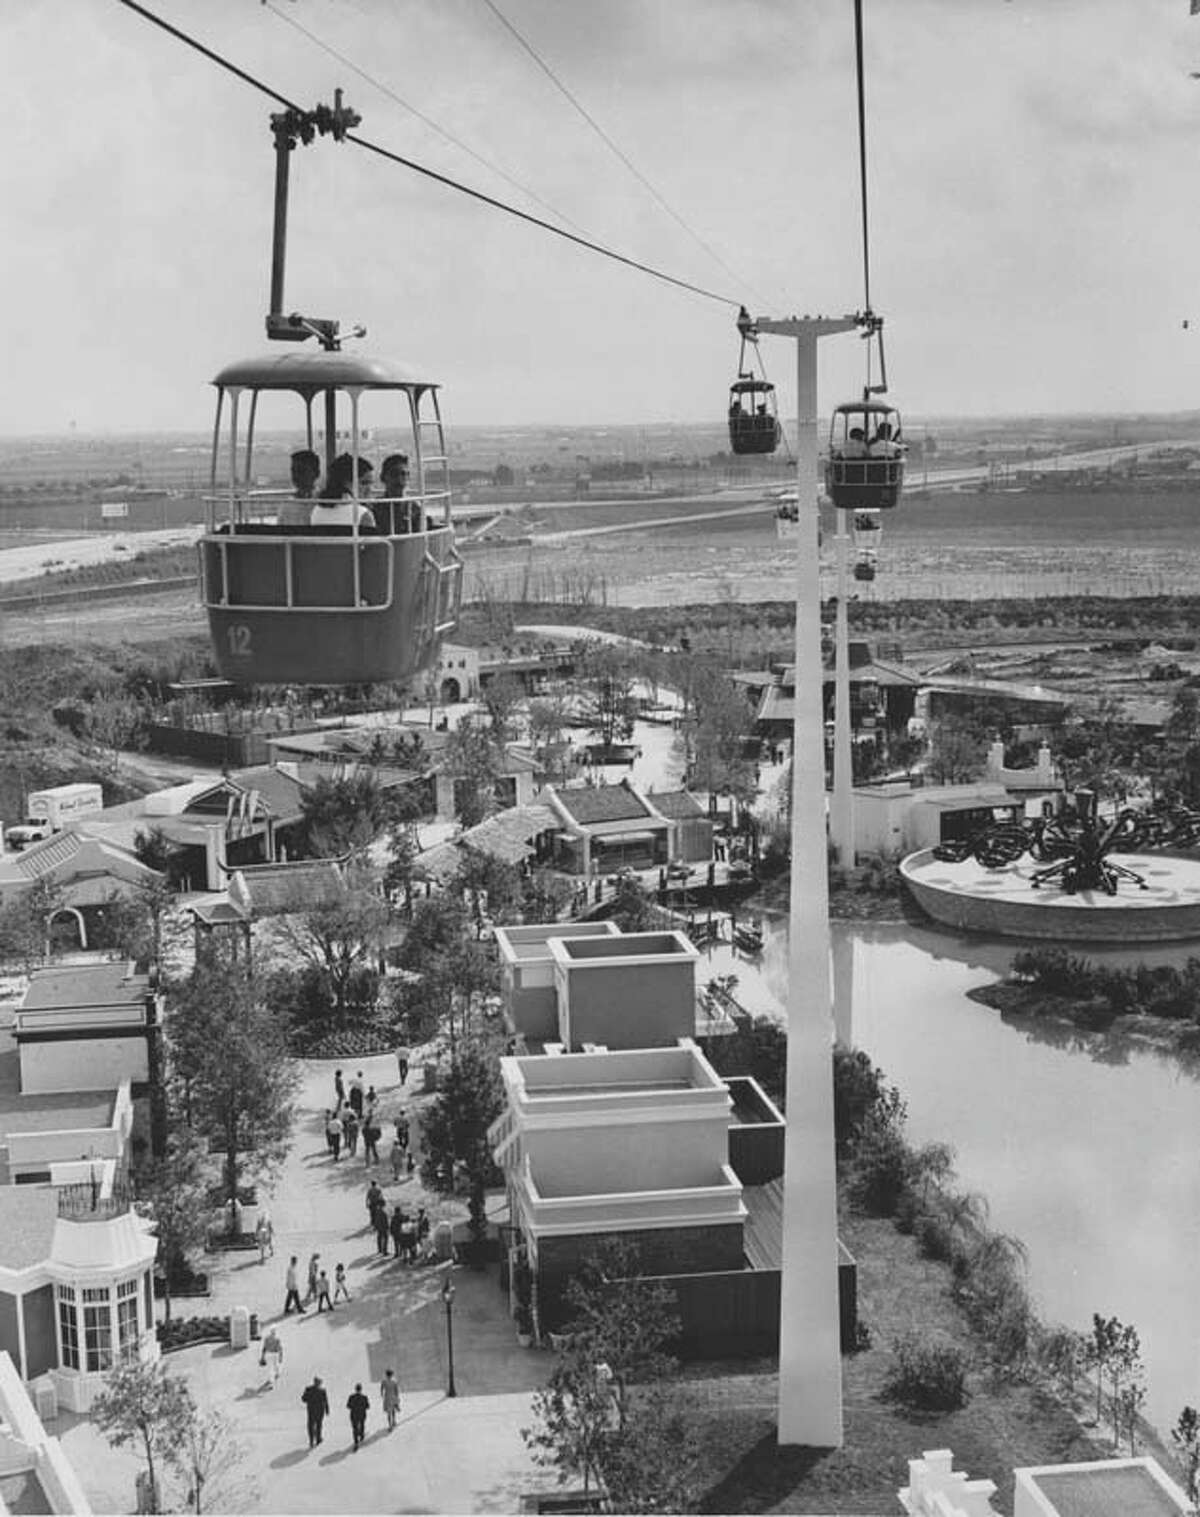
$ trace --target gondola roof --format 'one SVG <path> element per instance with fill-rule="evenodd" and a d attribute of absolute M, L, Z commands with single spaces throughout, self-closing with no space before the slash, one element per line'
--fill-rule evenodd
<path fill-rule="evenodd" d="M 216 375 L 212 383 L 223 388 L 237 387 L 260 390 L 294 391 L 303 394 L 312 394 L 331 387 L 362 387 L 370 389 L 437 389 L 439 383 L 424 376 L 413 366 L 393 358 L 357 351 L 351 352 L 319 350 L 270 352 L 230 363 Z"/>

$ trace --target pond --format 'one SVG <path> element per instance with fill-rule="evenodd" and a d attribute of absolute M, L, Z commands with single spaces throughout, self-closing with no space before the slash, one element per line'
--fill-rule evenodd
<path fill-rule="evenodd" d="M 1020 1238 L 1028 1248 L 1030 1285 L 1043 1318 L 1088 1330 L 1093 1310 L 1134 1325 L 1140 1333 L 1148 1383 L 1147 1413 L 1160 1429 L 1172 1425 L 1183 1406 L 1200 1401 L 1200 1073 L 1154 1050 L 1108 1035 L 1089 1035 L 1006 1017 L 967 998 L 966 992 L 1002 977 L 1019 943 L 971 940 L 907 925 L 837 924 L 834 955 L 852 1018 L 852 1038 L 900 1089 L 908 1105 L 910 1137 L 917 1143 L 941 1139 L 955 1146 L 958 1184 L 987 1198 L 991 1227 Z M 754 1012 L 779 1011 L 786 997 L 787 924 L 778 919 L 766 922 L 767 940 L 758 965 L 722 950 L 708 972 L 739 974 L 739 995 Z M 1166 949 L 1091 953 L 1110 961 L 1179 962 L 1200 943 Z"/>

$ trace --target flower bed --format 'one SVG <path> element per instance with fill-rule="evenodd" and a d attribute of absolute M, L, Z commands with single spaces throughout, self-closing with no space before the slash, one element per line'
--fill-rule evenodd
<path fill-rule="evenodd" d="M 157 1325 L 156 1334 L 162 1352 L 167 1353 L 189 1347 L 202 1342 L 227 1342 L 229 1338 L 229 1318 L 222 1316 L 205 1316 L 201 1317 L 177 1318 Z"/>
<path fill-rule="evenodd" d="M 177 1298 L 206 1297 L 212 1293 L 208 1273 L 190 1271 L 185 1275 L 180 1275 L 170 1281 L 170 1295 L 173 1300 Z M 166 1293 L 163 1279 L 156 1275 L 153 1284 L 155 1299 L 163 1299 Z"/>
<path fill-rule="evenodd" d="M 390 1053 L 396 1045 L 398 1035 L 390 1028 L 378 1024 L 362 1027 L 329 1031 L 310 1041 L 297 1051 L 305 1057 L 316 1058 L 351 1058 Z"/>
<path fill-rule="evenodd" d="M 252 1251 L 257 1249 L 257 1239 L 254 1231 L 232 1234 L 219 1228 L 209 1232 L 206 1247 L 209 1252 L 238 1251 Z"/>

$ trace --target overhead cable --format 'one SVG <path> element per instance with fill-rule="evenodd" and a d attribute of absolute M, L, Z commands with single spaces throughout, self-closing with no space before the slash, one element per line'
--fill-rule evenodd
<path fill-rule="evenodd" d="M 743 284 L 747 283 L 703 237 L 694 230 L 629 158 L 529 42 L 492 0 L 482 0 L 486 6 L 601 140 L 647 191 L 661 208 L 732 278 Z"/>
<path fill-rule="evenodd" d="M 740 308 L 742 301 L 712 291 L 609 248 L 588 238 L 566 230 L 371 141 L 348 132 L 344 139 L 367 151 L 578 246 L 676 287 L 723 304 Z M 134 0 L 116 1 L 286 108 L 299 111 L 300 107 L 278 91 Z"/>
<path fill-rule="evenodd" d="M 448 142 L 567 225 L 583 234 L 583 229 L 569 217 L 542 198 L 538 193 L 469 145 L 401 96 L 386 83 L 371 74 L 323 38 L 316 34 L 289 13 L 282 10 L 271 0 L 262 0 L 267 9 L 366 82 L 386 96 Z"/>

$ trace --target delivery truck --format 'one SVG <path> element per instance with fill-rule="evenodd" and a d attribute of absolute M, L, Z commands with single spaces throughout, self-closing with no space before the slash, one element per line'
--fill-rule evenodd
<path fill-rule="evenodd" d="M 30 793 L 27 801 L 25 821 L 6 829 L 5 838 L 9 848 L 19 851 L 64 829 L 69 823 L 100 812 L 103 808 L 102 787 L 97 783 L 75 783 L 48 788 Z"/>

